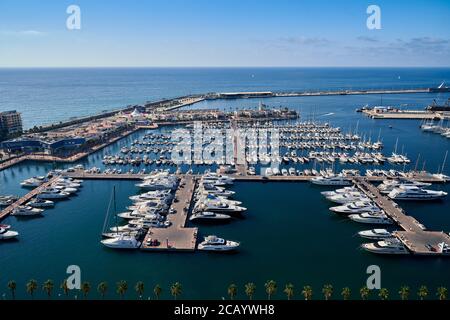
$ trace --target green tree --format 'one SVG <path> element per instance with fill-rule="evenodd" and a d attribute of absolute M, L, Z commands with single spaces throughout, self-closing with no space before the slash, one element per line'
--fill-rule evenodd
<path fill-rule="evenodd" d="M 287 283 L 289 284 L 286 284 L 284 289 L 283 291 L 286 295 L 288 300 L 292 300 L 291 299 L 294 295 L 294 285 L 291 283 Z"/>
<path fill-rule="evenodd" d="M 367 286 L 365 286 L 360 289 L 360 295 L 362 300 L 367 300 L 369 296 L 370 292 L 370 288 L 369 290 Z"/>
<path fill-rule="evenodd" d="M 45 281 L 42 287 L 43 291 L 46 292 L 48 298 L 49 298 L 50 300 L 51 296 L 54 286 L 54 284 L 52 280 L 49 279 Z"/>
<path fill-rule="evenodd" d="M 341 292 L 341 294 L 344 300 L 349 300 L 349 299 L 351 295 L 351 289 L 348 287 L 344 287 Z"/>
<path fill-rule="evenodd" d="M 333 293 L 333 286 L 331 284 L 327 284 L 323 286 L 322 292 L 324 296 L 325 300 L 329 300 L 331 297 Z"/>
<path fill-rule="evenodd" d="M 86 281 L 82 283 L 80 287 L 81 292 L 83 293 L 83 297 L 86 299 L 91 289 L 91 286 L 89 282 Z"/>
<path fill-rule="evenodd" d="M 32 298 L 34 298 L 34 293 L 38 287 L 38 284 L 36 280 L 32 279 L 26 284 L 26 289 L 27 293 L 31 295 Z"/>
<path fill-rule="evenodd" d="M 157 300 L 159 300 L 160 296 L 162 292 L 162 287 L 158 284 L 156 284 L 153 290 L 153 292 Z"/>
<path fill-rule="evenodd" d="M 108 285 L 107 282 L 100 282 L 97 287 L 97 290 L 100 294 L 102 298 L 103 300 L 106 294 L 108 289 Z"/>
<path fill-rule="evenodd" d="M 428 295 L 428 288 L 424 285 L 422 285 L 419 289 L 417 293 L 418 297 L 419 295 L 420 300 L 424 300 Z"/>
<path fill-rule="evenodd" d="M 15 281 L 14 280 L 10 280 L 7 285 L 7 286 L 11 293 L 12 299 L 15 299 L 15 293 L 17 285 Z"/>
<path fill-rule="evenodd" d="M 144 294 L 145 288 L 144 282 L 140 281 L 138 281 L 135 285 L 135 290 L 138 295 L 141 300 L 143 295 Z"/>
<path fill-rule="evenodd" d="M 60 289 L 62 289 L 65 296 L 67 297 L 69 293 L 69 289 L 67 283 L 67 279 L 64 279 L 60 286 Z"/>
<path fill-rule="evenodd" d="M 437 288 L 436 296 L 437 295 L 439 299 L 440 300 L 446 300 L 447 298 L 448 291 L 446 287 L 441 286 Z"/>
<path fill-rule="evenodd" d="M 123 299 L 125 294 L 128 289 L 128 285 L 126 281 L 122 280 L 118 282 L 117 281 L 116 288 L 116 292 L 120 295 L 121 299 Z"/>
<path fill-rule="evenodd" d="M 249 283 L 245 284 L 245 293 L 251 301 L 253 298 L 254 294 L 256 290 L 256 285 L 253 283 Z"/>
<path fill-rule="evenodd" d="M 389 293 L 388 289 L 384 288 L 381 288 L 378 295 L 381 300 L 387 300 L 389 297 Z"/>
<path fill-rule="evenodd" d="M 400 292 L 398 292 L 401 299 L 402 300 L 408 300 L 410 292 L 410 288 L 407 286 L 402 286 L 399 291 Z"/>
<path fill-rule="evenodd" d="M 270 300 L 272 296 L 276 293 L 277 287 L 277 285 L 275 281 L 274 280 L 270 280 L 266 282 L 264 286 L 265 286 L 266 293 L 268 297 L 268 300 Z"/>
<path fill-rule="evenodd" d="M 182 286 L 179 282 L 175 282 L 177 283 L 172 284 L 170 288 L 171 295 L 173 296 L 175 300 L 178 299 L 176 298 L 182 294 Z"/>
<path fill-rule="evenodd" d="M 232 284 L 228 286 L 227 292 L 231 300 L 233 300 L 237 294 L 237 286 L 236 284 Z"/>
<path fill-rule="evenodd" d="M 311 300 L 313 295 L 313 290 L 311 286 L 307 285 L 308 286 L 304 286 L 302 291 L 302 295 L 303 295 L 305 300 Z"/>

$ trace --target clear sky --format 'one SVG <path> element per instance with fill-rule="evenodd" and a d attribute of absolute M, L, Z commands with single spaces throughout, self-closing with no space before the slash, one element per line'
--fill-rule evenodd
<path fill-rule="evenodd" d="M 146 0 L 74 0 L 70 1 L 0 0 L 0 67 L 12 67 L 143 66 L 450 66 L 450 0 L 445 0 L 339 0 Z M 73 3 L 81 8 L 81 30 L 70 30 L 66 29 L 67 7 Z M 381 8 L 381 30 L 369 30 L 366 25 L 367 16 L 366 9 L 373 3 Z"/>

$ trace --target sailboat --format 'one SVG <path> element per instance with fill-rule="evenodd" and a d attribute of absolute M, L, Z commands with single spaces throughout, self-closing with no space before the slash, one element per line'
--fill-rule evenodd
<path fill-rule="evenodd" d="M 138 234 L 121 232 L 123 233 L 117 232 L 117 235 L 101 240 L 101 243 L 107 247 L 115 249 L 136 249 L 140 247 L 141 242 L 137 240 Z M 116 230 L 118 230 L 117 221 L 116 203 L 115 194 L 115 185 L 113 188 L 113 192 L 111 200 L 109 204 L 107 214 L 105 219 L 104 226 L 103 230 L 105 230 L 109 215 L 109 210 L 111 206 L 111 202 L 113 202 L 113 206 L 114 210 L 113 211 L 116 221 Z"/>

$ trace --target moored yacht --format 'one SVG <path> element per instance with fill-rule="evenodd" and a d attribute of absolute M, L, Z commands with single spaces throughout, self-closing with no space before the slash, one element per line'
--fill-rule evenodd
<path fill-rule="evenodd" d="M 221 222 L 228 221 L 232 218 L 229 215 L 212 212 L 206 211 L 202 211 L 204 212 L 198 212 L 191 215 L 189 219 L 191 221 L 214 222 Z"/>
<path fill-rule="evenodd" d="M 44 210 L 43 209 L 33 208 L 29 206 L 17 206 L 11 213 L 11 215 L 18 216 L 33 216 L 40 215 L 42 214 Z"/>
<path fill-rule="evenodd" d="M 102 240 L 101 239 L 101 243 L 107 247 L 115 249 L 138 249 L 141 244 L 141 242 L 137 240 L 135 235 L 128 234 L 124 233 L 121 233 L 114 237 Z"/>
<path fill-rule="evenodd" d="M 424 189 L 414 186 L 408 187 L 402 186 L 391 191 L 388 195 L 390 199 L 397 200 L 418 200 L 422 201 L 431 200 L 438 200 L 443 198 L 447 196 L 447 193 L 443 191 L 439 191 Z"/>
<path fill-rule="evenodd" d="M 361 193 L 362 192 L 348 192 L 350 193 L 335 194 L 337 195 L 327 196 L 326 198 L 331 201 L 340 204 L 344 204 L 359 201 L 370 201 L 370 200 L 366 195 Z"/>
<path fill-rule="evenodd" d="M 367 213 L 367 212 L 372 213 L 377 213 L 381 212 L 381 209 L 374 203 L 370 201 L 355 201 L 357 202 L 353 202 L 342 205 L 329 208 L 332 211 L 336 213 L 346 214 Z"/>
<path fill-rule="evenodd" d="M 362 244 L 361 247 L 366 250 L 370 252 L 382 254 L 409 254 L 409 252 L 405 245 L 398 239 L 396 238 L 390 238 L 384 240 L 373 243 L 370 243 Z"/>
<path fill-rule="evenodd" d="M 348 186 L 352 184 L 352 182 L 348 179 L 338 175 L 333 175 L 329 176 L 321 176 L 312 178 L 311 181 L 312 183 L 317 185 L 332 186 Z"/>
<path fill-rule="evenodd" d="M 353 214 L 349 215 L 350 219 L 356 222 L 368 224 L 389 224 L 387 225 L 393 224 L 393 221 L 389 217 L 384 214 L 378 214 L 362 213 L 360 214 Z"/>
<path fill-rule="evenodd" d="M 20 234 L 16 231 L 13 231 L 8 229 L 2 228 L 0 226 L 0 240 L 7 240 L 15 238 Z"/>
<path fill-rule="evenodd" d="M 364 238 L 376 240 L 380 239 L 384 239 L 392 237 L 392 233 L 388 231 L 385 229 L 372 229 L 370 230 L 366 230 L 358 232 L 358 234 L 359 236 Z"/>
<path fill-rule="evenodd" d="M 61 199 L 66 198 L 71 194 L 62 191 L 58 189 L 49 187 L 50 188 L 46 188 L 40 192 L 37 196 L 37 198 L 42 199 Z"/>
<path fill-rule="evenodd" d="M 45 208 L 52 207 L 54 206 L 54 202 L 50 200 L 46 200 L 38 198 L 36 198 L 27 203 L 28 206 L 35 208 Z"/>
<path fill-rule="evenodd" d="M 239 242 L 232 241 L 228 240 L 224 240 L 223 238 L 219 238 L 214 235 L 211 235 L 204 238 L 204 241 L 199 244 L 198 247 L 199 250 L 210 251 L 230 251 L 235 250 L 240 246 Z"/>

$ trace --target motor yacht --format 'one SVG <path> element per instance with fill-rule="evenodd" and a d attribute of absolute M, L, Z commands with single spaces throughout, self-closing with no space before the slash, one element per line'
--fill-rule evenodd
<path fill-rule="evenodd" d="M 45 208 L 52 207 L 54 206 L 54 202 L 50 200 L 46 200 L 38 198 L 34 198 L 36 199 L 31 200 L 27 205 L 34 208 Z"/>
<path fill-rule="evenodd" d="M 339 206 L 331 207 L 330 210 L 336 213 L 346 214 L 367 213 L 365 212 L 373 213 L 377 213 L 381 212 L 381 209 L 374 203 L 370 201 L 356 201 Z"/>
<path fill-rule="evenodd" d="M 356 187 L 352 186 L 353 187 L 346 187 L 334 190 L 335 191 L 325 191 L 321 192 L 322 195 L 326 197 L 330 196 L 334 196 L 335 195 L 349 193 L 353 192 L 357 192 L 359 191 Z"/>
<path fill-rule="evenodd" d="M 224 202 L 214 201 L 204 200 L 204 201 L 197 203 L 196 207 L 195 208 L 196 211 L 208 211 L 222 213 L 242 213 L 247 210 L 245 207 L 234 205 Z"/>
<path fill-rule="evenodd" d="M 210 251 L 230 251 L 235 250 L 240 246 L 239 242 L 232 241 L 228 240 L 224 240 L 223 238 L 219 238 L 214 235 L 211 235 L 204 238 L 204 241 L 199 244 L 198 247 L 199 250 Z"/>
<path fill-rule="evenodd" d="M 13 231 L 5 228 L 0 227 L 0 240 L 7 240 L 15 238 L 20 234 L 16 231 Z"/>
<path fill-rule="evenodd" d="M 223 222 L 231 220 L 231 216 L 224 214 L 216 213 L 214 212 L 204 211 L 202 212 L 198 212 L 191 215 L 189 219 L 191 221 L 212 222 Z"/>
<path fill-rule="evenodd" d="M 389 225 L 394 223 L 393 222 L 389 217 L 384 214 L 383 214 L 382 214 L 360 213 L 362 214 L 353 214 L 349 215 L 350 219 L 356 222 L 368 224 L 385 224 Z"/>
<path fill-rule="evenodd" d="M 384 254 L 409 254 L 409 252 L 405 245 L 399 240 L 396 238 L 390 238 L 384 240 L 373 243 L 370 243 L 362 244 L 361 247 L 366 250 L 373 253 Z"/>
<path fill-rule="evenodd" d="M 401 188 L 396 188 L 389 193 L 388 197 L 394 200 L 407 200 L 422 201 L 439 200 L 447 196 L 447 193 L 443 191 L 439 191 L 424 189 L 414 186 L 407 187 L 403 186 Z"/>
<path fill-rule="evenodd" d="M 46 188 L 40 192 L 37 196 L 37 198 L 42 199 L 50 200 L 55 199 L 60 199 L 67 198 L 70 194 L 66 192 L 64 192 L 58 189 L 49 187 L 50 188 Z"/>
<path fill-rule="evenodd" d="M 42 214 L 44 210 L 43 209 L 33 208 L 29 206 L 17 206 L 11 213 L 11 215 L 18 216 L 33 216 L 40 215 Z"/>
<path fill-rule="evenodd" d="M 416 181 L 412 181 L 404 180 L 406 181 L 392 180 L 384 180 L 383 183 L 378 186 L 378 190 L 379 189 L 381 193 L 386 194 L 390 193 L 392 191 L 396 188 L 403 187 L 417 187 L 421 188 L 431 186 L 431 184 L 429 183 L 425 183 Z"/>
<path fill-rule="evenodd" d="M 366 230 L 358 232 L 358 235 L 361 237 L 374 240 L 379 240 L 388 238 L 392 237 L 392 233 L 388 231 L 385 229 L 373 229 L 369 230 Z"/>
<path fill-rule="evenodd" d="M 311 181 L 313 184 L 327 186 L 347 186 L 352 185 L 352 182 L 348 179 L 344 177 L 340 176 L 336 176 L 332 175 L 333 176 L 321 176 L 312 178 Z"/>
<path fill-rule="evenodd" d="M 367 202 L 371 200 L 364 194 L 360 192 L 356 191 L 356 192 L 343 193 L 330 196 L 327 196 L 326 199 L 339 204 L 345 204 L 358 201 L 363 201 Z"/>
<path fill-rule="evenodd" d="M 120 233 L 115 237 L 110 238 L 102 240 L 101 239 L 101 243 L 107 247 L 115 249 L 136 249 L 140 247 L 141 243 L 141 242 L 137 240 L 135 235 L 128 234 L 124 233 Z"/>
<path fill-rule="evenodd" d="M 34 188 L 39 186 L 45 182 L 47 180 L 45 179 L 40 179 L 40 177 L 35 177 L 27 179 L 20 183 L 21 186 L 25 188 Z"/>

